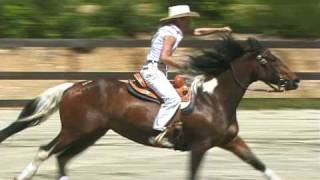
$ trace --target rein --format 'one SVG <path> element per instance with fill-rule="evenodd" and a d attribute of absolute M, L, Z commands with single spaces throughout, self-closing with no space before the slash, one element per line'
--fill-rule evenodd
<path fill-rule="evenodd" d="M 267 85 L 271 88 L 272 88 L 272 90 L 260 89 L 250 89 L 241 83 L 237 77 L 236 78 L 235 71 L 233 65 L 233 63 L 230 63 L 230 67 L 232 76 L 238 86 L 242 89 L 246 91 L 261 92 L 269 92 L 267 93 L 276 92 L 286 92 L 280 88 L 284 85 L 281 85 L 280 83 L 283 79 L 281 75 L 279 76 L 280 78 L 280 80 L 277 86 L 278 87 L 276 87 L 270 83 L 264 82 Z M 262 55 L 258 55 L 257 57 L 257 61 L 258 59 L 259 63 L 264 64 L 268 63 L 268 61 L 264 59 Z"/>

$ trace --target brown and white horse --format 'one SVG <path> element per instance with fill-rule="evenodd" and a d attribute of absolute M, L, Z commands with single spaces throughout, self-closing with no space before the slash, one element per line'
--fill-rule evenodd
<path fill-rule="evenodd" d="M 232 152 L 243 160 L 251 165 L 256 169 L 264 173 L 266 178 L 270 180 L 278 180 L 279 178 L 257 158 L 247 145 L 238 135 L 238 124 L 236 114 L 238 105 L 250 84 L 259 80 L 271 84 L 277 85 L 284 90 L 297 89 L 299 80 L 296 75 L 292 72 L 275 56 L 268 49 L 264 48 L 255 39 L 249 39 L 245 45 L 241 45 L 230 36 L 225 36 L 223 40 L 213 46 L 213 50 L 204 52 L 200 55 L 191 57 L 183 72 L 193 78 L 193 84 L 197 83 L 195 90 L 193 109 L 187 113 L 176 113 L 182 124 L 183 136 L 175 140 L 176 149 L 191 151 L 190 172 L 189 180 L 195 180 L 198 168 L 205 153 L 212 147 L 219 147 Z M 27 104 L 15 122 L 11 124 L 0 132 L 0 143 L 12 135 L 26 128 L 40 124 L 59 108 L 62 127 L 60 133 L 49 144 L 40 147 L 39 151 L 34 159 L 15 179 L 22 180 L 28 180 L 33 177 L 41 164 L 52 155 L 57 155 L 59 170 L 59 180 L 68 180 L 65 170 L 65 166 L 73 157 L 92 145 L 110 129 L 127 138 L 139 143 L 152 146 L 148 140 L 150 136 L 154 135 L 152 130 L 153 120 L 160 106 L 156 103 L 144 101 L 135 97 L 128 92 L 128 84 L 120 81 L 109 79 L 101 79 L 93 81 L 61 84 L 46 91 Z"/>

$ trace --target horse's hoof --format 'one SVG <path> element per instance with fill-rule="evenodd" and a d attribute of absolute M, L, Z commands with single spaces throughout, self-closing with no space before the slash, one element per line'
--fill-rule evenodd
<path fill-rule="evenodd" d="M 270 169 L 266 169 L 264 173 L 265 177 L 269 180 L 284 180 L 282 179 Z"/>
<path fill-rule="evenodd" d="M 58 180 L 70 180 L 68 176 L 63 176 Z"/>

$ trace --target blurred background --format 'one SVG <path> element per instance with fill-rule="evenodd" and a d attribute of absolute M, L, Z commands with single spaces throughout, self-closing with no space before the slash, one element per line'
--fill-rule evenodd
<path fill-rule="evenodd" d="M 172 0 L 168 1 L 160 0 L 158 1 L 150 0 L 48 0 L 0 0 L 0 37 L 9 38 L 110 38 L 129 37 L 136 38 L 141 33 L 149 33 L 156 29 L 159 19 L 167 15 L 167 7 L 172 5 L 181 4 L 189 4 L 193 10 L 199 12 L 202 17 L 195 21 L 195 25 L 200 26 L 213 26 L 228 25 L 233 27 L 236 32 L 241 33 L 262 33 L 266 35 L 273 35 L 294 38 L 298 37 L 307 38 L 316 38 L 320 37 L 320 22 L 317 17 L 320 17 L 320 4 L 319 0 L 239 0 Z"/>
<path fill-rule="evenodd" d="M 0 85 L 7 87 L 0 90 L 0 99 L 19 100 L 29 99 L 51 86 L 70 80 L 65 80 L 59 72 L 134 72 L 139 70 L 145 59 L 150 41 L 152 35 L 159 25 L 159 19 L 167 16 L 168 6 L 180 4 L 189 4 L 193 10 L 201 14 L 201 18 L 194 18 L 193 27 L 215 27 L 230 26 L 234 32 L 234 36 L 238 39 L 245 39 L 250 36 L 265 41 L 279 41 L 301 40 L 312 45 L 300 48 L 288 48 L 292 45 L 288 41 L 286 46 L 271 49 L 294 71 L 312 73 L 318 78 L 312 78 L 302 82 L 299 90 L 285 94 L 248 93 L 245 97 L 252 98 L 274 97 L 279 98 L 320 98 L 319 72 L 320 66 L 320 58 L 319 41 L 315 41 L 320 37 L 320 10 L 320 0 L 314 0 L 214 0 L 180 0 L 164 1 L 142 0 L 23 0 L 0 0 L 0 54 L 2 61 L 0 69 L 2 79 Z M 120 43 L 123 47 L 115 47 L 111 45 L 125 39 L 130 39 L 134 41 L 144 40 L 143 46 L 135 47 L 126 47 L 126 43 Z M 198 47 L 181 47 L 174 55 L 190 55 L 204 48 Z M 54 72 L 58 73 L 59 78 L 54 75 L 50 74 L 51 78 L 44 78 L 43 74 L 34 75 L 31 79 L 25 78 L 25 72 L 40 72 L 47 73 Z M 87 47 L 86 43 L 92 39 L 102 40 L 106 45 L 112 40 L 116 42 L 106 46 L 101 45 Z M 69 43 L 51 42 L 57 39 L 73 39 Z M 202 40 L 211 40 L 217 37 L 213 35 L 201 37 Z M 200 38 L 187 37 L 187 39 L 196 41 Z M 261 84 L 256 83 L 252 86 L 265 87 Z M 86 74 L 81 74 L 82 79 L 87 79 Z M 43 43 L 37 43 L 39 39 Z M 316 107 L 320 106 L 317 102 Z M 7 72 L 12 74 L 3 74 Z"/>
<path fill-rule="evenodd" d="M 192 10 L 200 13 L 202 17 L 193 19 L 193 27 L 205 26 L 212 27 L 231 26 L 236 39 L 244 40 L 248 37 L 254 37 L 264 42 L 272 43 L 271 51 L 281 58 L 294 72 L 303 73 L 309 77 L 303 79 L 298 90 L 282 93 L 248 92 L 241 104 L 239 114 L 240 134 L 267 164 L 286 179 L 295 180 L 320 179 L 320 132 L 320 20 L 320 0 L 156 0 L 0 0 L 0 56 L 1 60 L 0 71 L 0 128 L 4 127 L 14 120 L 20 112 L 22 105 L 48 88 L 58 84 L 86 79 L 104 78 L 110 75 L 118 76 L 123 72 L 129 74 L 140 70 L 146 56 L 152 35 L 159 26 L 159 19 L 167 16 L 168 6 L 180 4 L 189 4 Z M 187 176 L 187 153 L 152 149 L 134 143 L 111 132 L 97 144 L 94 148 L 71 164 L 70 169 L 71 178 L 75 180 L 86 179 L 113 179 L 117 180 L 148 179 L 182 179 Z M 59 115 L 55 116 L 42 126 L 31 128 L 1 144 L 2 162 L 0 166 L 0 180 L 10 179 L 19 173 L 32 158 L 40 144 L 45 144 L 57 134 L 60 128 Z M 252 180 L 263 179 L 262 175 L 229 153 L 216 149 L 210 152 L 200 173 L 204 179 L 245 179 Z M 204 49 L 195 45 L 204 40 L 213 40 L 218 37 L 213 35 L 199 38 L 190 37 L 186 38 L 193 47 L 180 46 L 174 54 L 178 56 L 191 55 Z M 34 180 L 56 179 L 56 161 L 52 158 L 39 172 Z M 269 88 L 263 84 L 256 82 L 250 88 Z M 139 43 L 139 47 L 131 46 Z"/>

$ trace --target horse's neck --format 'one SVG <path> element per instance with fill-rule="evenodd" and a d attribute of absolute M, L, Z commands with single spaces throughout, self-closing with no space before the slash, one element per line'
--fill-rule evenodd
<path fill-rule="evenodd" d="M 230 109 L 235 110 L 238 106 L 246 91 L 241 87 L 239 85 L 233 77 L 232 72 L 230 71 L 228 71 L 222 75 L 218 80 L 222 86 L 217 88 L 217 92 L 219 95 L 220 93 L 223 98 L 225 106 L 226 106 Z M 249 84 L 250 83 L 246 82 L 242 84 Z M 247 88 L 247 86 L 245 85 L 246 87 L 244 88 Z"/>
<path fill-rule="evenodd" d="M 218 78 L 218 85 L 216 88 L 215 92 L 211 95 L 211 99 L 217 103 L 224 108 L 220 108 L 224 111 L 224 114 L 226 114 L 230 117 L 226 117 L 233 120 L 236 113 L 237 108 L 246 91 L 243 87 L 240 87 L 236 80 L 234 78 L 231 70 L 229 70 L 221 74 Z M 243 77 L 236 77 L 240 79 L 238 79 L 246 89 L 251 83 L 248 77 L 244 77 L 248 75 L 250 74 L 248 73 L 243 75 L 245 76 Z"/>

